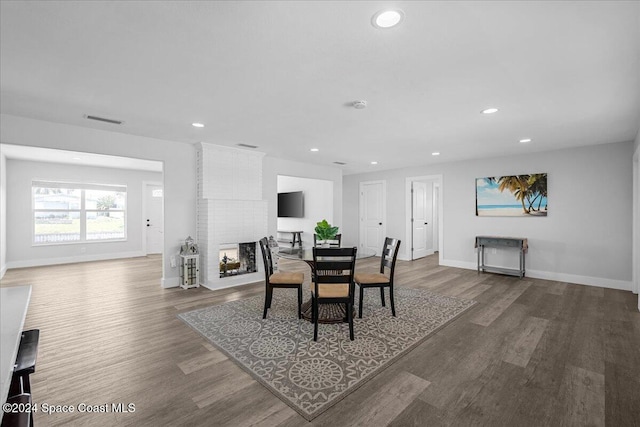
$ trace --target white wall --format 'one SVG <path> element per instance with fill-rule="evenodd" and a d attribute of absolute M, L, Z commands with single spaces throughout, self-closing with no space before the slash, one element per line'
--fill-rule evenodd
<path fill-rule="evenodd" d="M 162 285 L 166 287 L 178 286 L 179 269 L 170 267 L 170 257 L 179 253 L 179 247 L 187 236 L 195 236 L 196 228 L 195 221 L 196 213 L 196 148 L 189 144 L 144 137 L 115 132 L 68 125 L 2 114 L 0 118 L 2 125 L 0 129 L 0 142 L 10 144 L 44 147 L 162 161 L 164 173 L 164 252 Z M 114 126 L 97 124 L 108 129 Z"/>
<path fill-rule="evenodd" d="M 143 181 L 162 181 L 162 173 L 39 162 L 7 159 L 7 223 L 11 225 L 7 231 L 7 268 L 14 268 L 101 259 L 108 259 L 137 256 L 143 256 L 144 222 L 143 217 Z M 118 184 L 127 186 L 127 240 L 120 242 L 83 242 L 54 245 L 32 245 L 32 230 L 33 224 L 31 214 L 32 205 L 31 186 L 33 180 L 45 180 L 80 183 Z"/>
<path fill-rule="evenodd" d="M 263 164 L 263 199 L 268 200 L 268 235 L 276 236 L 276 232 L 278 227 L 277 208 L 278 176 L 281 175 L 295 177 L 317 179 L 331 181 L 333 185 L 333 220 L 336 225 L 341 226 L 343 217 L 343 191 L 342 170 L 334 167 L 313 165 L 299 162 L 296 162 L 265 156 Z M 343 228 L 340 226 L 340 230 L 344 236 Z"/>
<path fill-rule="evenodd" d="M 0 152 L 0 280 L 4 275 L 7 269 L 6 262 L 6 253 L 7 249 L 6 242 L 6 217 L 7 213 L 6 208 L 6 158 L 2 152 Z"/>
<path fill-rule="evenodd" d="M 360 181 L 387 180 L 387 235 L 395 237 L 405 238 L 405 177 L 443 174 L 443 264 L 465 268 L 476 268 L 474 241 L 476 235 L 499 235 L 528 237 L 530 248 L 527 259 L 527 276 L 624 289 L 631 289 L 632 203 L 632 142 L 627 142 L 524 155 L 441 164 L 422 167 L 345 176 L 343 199 L 344 218 L 343 227 L 352 239 L 347 244 L 356 244 L 358 232 L 358 186 Z M 548 172 L 549 217 L 521 218 L 475 217 L 475 179 L 481 177 Z M 407 245 L 400 249 L 406 257 Z M 504 262 L 510 259 L 505 253 Z"/>
<path fill-rule="evenodd" d="M 332 220 L 334 212 L 333 203 L 333 181 L 294 177 L 278 175 L 277 184 L 277 192 L 289 192 L 302 191 L 304 194 L 304 218 L 277 218 L 277 228 L 280 230 L 303 230 L 302 234 L 303 246 L 311 246 L 313 243 L 313 236 L 316 223 L 324 219 L 334 226 L 340 226 Z"/>

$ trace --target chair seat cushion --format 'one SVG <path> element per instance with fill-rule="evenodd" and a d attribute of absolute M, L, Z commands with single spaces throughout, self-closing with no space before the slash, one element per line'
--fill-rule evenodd
<path fill-rule="evenodd" d="M 318 292 L 320 298 L 347 298 L 349 295 L 349 284 L 343 283 L 322 283 L 318 285 Z M 312 293 L 315 293 L 315 284 L 311 283 L 310 287 Z"/>
<path fill-rule="evenodd" d="M 304 281 L 304 274 L 299 272 L 279 272 L 272 274 L 269 278 L 269 282 L 272 284 L 289 284 L 294 285 L 296 284 L 301 285 Z"/>
<path fill-rule="evenodd" d="M 356 273 L 353 280 L 357 283 L 366 284 L 380 284 L 389 283 L 390 281 L 389 277 L 381 273 Z"/>

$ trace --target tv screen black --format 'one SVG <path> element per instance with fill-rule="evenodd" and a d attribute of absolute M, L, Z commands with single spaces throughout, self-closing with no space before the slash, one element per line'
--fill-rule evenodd
<path fill-rule="evenodd" d="M 297 192 L 278 193 L 278 217 L 285 217 L 304 218 L 304 200 L 302 190 Z"/>

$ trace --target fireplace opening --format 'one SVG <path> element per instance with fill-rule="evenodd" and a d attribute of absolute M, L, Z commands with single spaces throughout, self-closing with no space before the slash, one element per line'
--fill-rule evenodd
<path fill-rule="evenodd" d="M 219 264 L 220 278 L 235 276 L 257 272 L 256 255 L 256 242 L 250 242 L 246 243 L 241 243 L 221 244 L 219 251 Z"/>

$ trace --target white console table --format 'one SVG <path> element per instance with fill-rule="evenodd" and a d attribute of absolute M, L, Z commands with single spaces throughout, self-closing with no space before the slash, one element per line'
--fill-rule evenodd
<path fill-rule="evenodd" d="M 2 403 L 6 402 L 13 374 L 13 370 L 19 347 L 31 293 L 31 285 L 0 288 L 0 386 Z M 0 421 L 4 412 L 0 410 Z"/>

